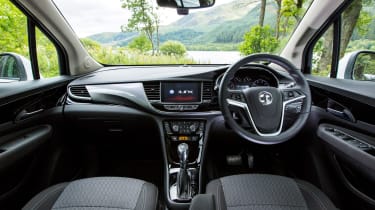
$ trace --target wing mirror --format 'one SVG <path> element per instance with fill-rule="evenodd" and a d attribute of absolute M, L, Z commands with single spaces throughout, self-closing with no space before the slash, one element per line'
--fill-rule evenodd
<path fill-rule="evenodd" d="M 6 82 L 21 81 L 33 79 L 33 78 L 30 61 L 29 62 L 26 58 L 21 55 L 14 53 L 1 53 L 0 56 L 0 83 Z"/>
<path fill-rule="evenodd" d="M 338 71 L 338 78 L 342 78 L 355 80 L 368 81 L 374 81 L 375 83 L 375 51 L 367 51 L 362 50 L 358 51 L 352 52 L 344 56 L 340 61 Z"/>

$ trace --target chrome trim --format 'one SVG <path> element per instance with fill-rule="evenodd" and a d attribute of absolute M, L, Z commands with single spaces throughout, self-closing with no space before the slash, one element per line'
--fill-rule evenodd
<path fill-rule="evenodd" d="M 71 91 L 71 89 L 72 87 L 76 87 L 78 86 L 70 86 L 68 89 L 68 96 L 72 98 L 73 99 L 79 100 L 82 101 L 91 101 L 91 96 L 89 91 L 88 91 L 87 86 L 83 85 L 81 86 L 86 88 L 90 96 L 90 97 L 82 97 L 74 95 Z"/>
<path fill-rule="evenodd" d="M 171 174 L 178 173 L 180 169 L 181 168 L 170 168 L 169 170 L 169 174 Z M 188 168 L 188 171 L 195 170 L 197 169 L 195 168 L 190 168 L 192 167 Z"/>
<path fill-rule="evenodd" d="M 304 95 L 302 95 L 300 96 L 283 102 L 282 110 L 282 114 L 279 128 L 276 132 L 272 133 L 263 133 L 258 130 L 253 120 L 252 115 L 248 107 L 247 103 L 242 102 L 231 99 L 226 99 L 228 104 L 241 108 L 245 110 L 256 133 L 260 136 L 268 137 L 272 136 L 276 136 L 280 134 L 282 130 L 283 126 L 285 110 L 286 105 L 295 101 L 303 99 L 307 96 Z"/>
<path fill-rule="evenodd" d="M 260 91 L 262 92 L 258 93 L 258 99 L 260 103 L 264 106 L 267 106 L 272 104 L 273 100 L 273 96 L 270 92 L 266 91 Z"/>
<path fill-rule="evenodd" d="M 175 201 L 179 199 L 177 193 L 177 183 L 174 183 L 174 184 L 170 186 L 169 190 L 169 194 L 172 201 Z"/>

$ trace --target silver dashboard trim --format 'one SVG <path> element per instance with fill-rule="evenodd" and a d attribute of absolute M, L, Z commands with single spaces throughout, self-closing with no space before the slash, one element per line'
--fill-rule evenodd
<path fill-rule="evenodd" d="M 221 111 L 192 112 L 168 112 L 159 110 L 152 106 L 147 97 L 144 91 L 143 83 L 139 82 L 140 83 L 124 83 L 112 84 L 90 85 L 85 85 L 91 97 L 91 101 L 95 101 L 95 98 L 98 98 L 104 95 L 108 95 L 117 96 L 128 100 L 156 114 L 164 115 L 169 116 L 186 116 L 186 115 L 190 116 L 213 115 L 220 115 Z"/>

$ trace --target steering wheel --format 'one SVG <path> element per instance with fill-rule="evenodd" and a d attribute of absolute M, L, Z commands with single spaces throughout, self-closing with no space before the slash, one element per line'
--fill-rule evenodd
<path fill-rule="evenodd" d="M 308 83 L 301 72 L 297 70 L 295 66 L 287 60 L 279 56 L 267 54 L 254 54 L 241 59 L 230 67 L 225 73 L 220 84 L 219 95 L 219 102 L 222 113 L 227 124 L 239 135 L 249 141 L 260 144 L 275 144 L 287 141 L 297 134 L 303 127 L 309 115 L 311 107 L 311 95 Z M 294 80 L 296 84 L 292 87 L 285 86 L 279 87 L 249 87 L 239 90 L 235 90 L 228 88 L 229 84 L 241 67 L 247 64 L 262 61 L 276 64 L 285 69 Z M 297 111 L 294 122 L 289 128 L 285 128 L 285 115 L 286 109 L 291 106 Z M 234 112 L 241 112 L 248 123 L 253 128 L 249 129 L 235 119 Z"/>

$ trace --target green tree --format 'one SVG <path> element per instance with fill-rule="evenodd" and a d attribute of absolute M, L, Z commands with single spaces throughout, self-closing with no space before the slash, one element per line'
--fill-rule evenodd
<path fill-rule="evenodd" d="M 370 31 L 371 27 L 369 27 L 374 18 L 369 11 L 367 11 L 364 7 L 373 5 L 373 0 L 356 0 L 351 3 L 344 11 L 341 16 L 341 26 L 340 49 L 340 59 L 344 56 L 346 52 L 357 50 L 369 49 L 370 50 L 374 49 L 372 40 L 367 40 L 360 37 L 366 35 Z M 331 71 L 333 38 L 334 38 L 333 27 L 331 26 L 326 32 L 321 39 L 323 48 L 322 47 L 321 52 L 314 50 L 314 54 L 315 53 L 320 53 L 321 55 L 317 63 L 316 73 L 320 74 L 321 71 Z"/>
<path fill-rule="evenodd" d="M 37 56 L 39 70 L 44 79 L 45 78 L 54 77 L 59 75 L 59 69 L 58 56 L 55 45 L 38 29 L 36 29 L 36 38 Z"/>
<path fill-rule="evenodd" d="M 281 14 L 281 8 L 282 0 L 275 0 L 277 7 L 276 20 L 275 29 L 275 33 L 276 39 L 279 39 L 280 30 Z"/>
<path fill-rule="evenodd" d="M 27 26 L 27 19 L 25 15 L 21 12 L 8 0 L 0 0 L 0 32 L 1 36 L 0 41 L 0 52 L 12 52 L 20 54 L 28 57 L 29 53 L 28 49 Z"/>
<path fill-rule="evenodd" d="M 122 8 L 128 9 L 131 15 L 126 25 L 121 26 L 122 31 L 134 31 L 143 32 L 151 42 L 153 53 L 153 55 L 159 42 L 159 28 L 160 20 L 153 7 L 149 4 L 148 0 L 120 0 L 122 4 Z"/>
<path fill-rule="evenodd" d="M 281 17 L 280 19 L 281 23 L 281 27 L 283 34 L 284 35 L 289 34 L 290 30 L 294 28 L 293 26 L 298 23 L 298 22 L 300 18 L 300 8 L 297 7 L 297 2 L 296 2 L 293 0 L 283 0 L 281 4 L 281 9 L 280 13 Z"/>
<path fill-rule="evenodd" d="M 242 55 L 249 55 L 254 53 L 267 52 L 273 52 L 278 46 L 278 40 L 274 37 L 274 33 L 270 26 L 266 25 L 263 27 L 259 26 L 252 27 L 250 31 L 245 33 L 244 37 L 244 41 L 240 44 L 239 49 Z"/>
<path fill-rule="evenodd" d="M 262 26 L 264 25 L 265 9 L 266 7 L 266 0 L 261 0 L 260 12 L 259 19 L 259 25 Z"/>
<path fill-rule="evenodd" d="M 163 54 L 168 55 L 183 56 L 186 52 L 186 48 L 181 42 L 175 41 L 166 41 L 160 46 L 160 50 Z"/>
<path fill-rule="evenodd" d="M 274 0 L 276 4 L 277 8 L 276 22 L 275 26 L 275 30 L 276 38 L 279 39 L 280 35 L 280 29 L 282 29 L 283 35 L 289 34 L 290 30 L 295 27 L 292 27 L 299 22 L 303 13 L 304 6 L 305 0 Z"/>
<path fill-rule="evenodd" d="M 340 43 L 340 58 L 344 56 L 347 47 L 354 30 L 357 24 L 357 27 L 361 25 L 358 22 L 363 4 L 362 0 L 355 0 L 357 1 L 353 1 L 349 7 L 345 9 L 345 10 L 342 15 L 342 31 Z M 332 40 L 328 40 L 326 41 L 333 42 L 333 40 Z"/>
<path fill-rule="evenodd" d="M 149 39 L 143 34 L 133 39 L 128 45 L 128 46 L 130 49 L 134 49 L 138 50 L 143 53 L 148 51 L 151 50 L 152 50 L 152 45 Z"/>

